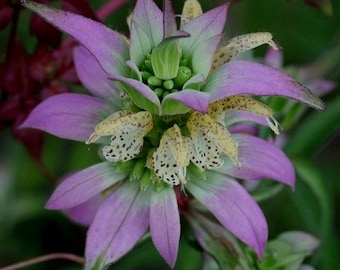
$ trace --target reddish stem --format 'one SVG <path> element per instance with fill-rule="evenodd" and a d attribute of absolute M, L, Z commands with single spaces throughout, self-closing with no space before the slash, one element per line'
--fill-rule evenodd
<path fill-rule="evenodd" d="M 32 265 L 50 260 L 61 259 L 69 260 L 82 265 L 84 264 L 84 258 L 73 254 L 63 253 L 53 253 L 55 254 L 50 254 L 38 257 L 25 261 L 8 266 L 0 268 L 0 270 L 15 270 Z"/>

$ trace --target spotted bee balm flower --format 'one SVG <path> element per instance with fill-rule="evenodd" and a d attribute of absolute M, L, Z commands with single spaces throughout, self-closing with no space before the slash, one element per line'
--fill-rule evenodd
<path fill-rule="evenodd" d="M 90 224 L 85 251 L 87 269 L 101 269 L 116 261 L 129 251 L 149 229 L 154 244 L 159 252 L 171 267 L 175 266 L 180 236 L 180 212 L 190 211 L 190 201 L 200 201 L 225 228 L 254 250 L 261 259 L 267 239 L 267 225 L 261 209 L 236 179 L 255 180 L 269 178 L 290 185 L 294 185 L 294 171 L 289 161 L 280 149 L 260 138 L 240 133 L 232 133 L 228 131 L 231 126 L 242 121 L 253 120 L 242 117 L 227 118 L 233 111 L 240 111 L 263 118 L 262 124 L 268 125 L 275 133 L 279 133 L 279 126 L 270 108 L 249 95 L 265 96 L 280 95 L 300 101 L 318 109 L 324 109 L 324 104 L 306 88 L 288 75 L 276 69 L 254 62 L 235 60 L 239 54 L 265 43 L 276 49 L 271 33 L 263 32 L 239 36 L 220 46 L 228 7 L 228 3 L 204 13 L 196 0 L 185 1 L 178 28 L 174 13 L 169 0 L 164 0 L 162 12 L 152 0 L 138 0 L 129 21 L 130 37 L 126 37 L 93 20 L 33 2 L 26 2 L 22 4 L 77 40 L 81 46 L 74 49 L 74 59 L 78 76 L 91 95 L 68 93 L 51 97 L 39 105 L 24 122 L 23 127 L 37 128 L 63 138 L 82 141 L 89 145 L 95 143 L 100 144 L 103 162 L 66 177 L 46 204 L 49 209 L 66 209 L 79 223 Z"/>

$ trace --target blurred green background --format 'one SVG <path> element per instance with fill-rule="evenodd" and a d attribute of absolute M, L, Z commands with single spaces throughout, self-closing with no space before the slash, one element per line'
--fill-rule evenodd
<path fill-rule="evenodd" d="M 328 108 L 327 112 L 317 112 L 310 109 L 290 133 L 292 137 L 285 150 L 298 166 L 298 177 L 295 191 L 286 188 L 274 198 L 260 204 L 263 209 L 269 225 L 271 239 L 283 231 L 294 230 L 302 230 L 310 233 L 321 239 L 321 246 L 308 262 L 317 269 L 328 270 L 339 269 L 340 239 L 340 133 L 340 90 L 339 86 L 334 91 L 323 98 Z M 62 213 L 44 210 L 44 206 L 55 186 L 38 167 L 26 152 L 21 144 L 12 138 L 10 130 L 1 130 L 0 138 L 0 267 L 42 255 L 57 252 L 68 252 L 82 256 L 85 242 L 86 229 L 70 222 Z M 282 0 L 241 0 L 233 2 L 229 10 L 226 28 L 227 38 L 248 32 L 267 31 L 273 33 L 275 41 L 282 45 L 285 65 L 305 65 L 316 61 L 326 54 L 340 48 L 340 1 L 333 0 L 333 16 L 328 16 L 320 10 L 307 5 L 301 0 L 290 1 Z M 43 159 L 48 169 L 53 175 L 60 177 L 71 171 L 78 170 L 99 161 L 96 151 L 88 151 L 86 144 L 66 141 L 46 134 L 43 152 Z M 169 269 L 155 249 L 150 240 L 146 240 L 120 261 L 111 269 Z M 201 263 L 200 253 L 191 245 L 190 239 L 182 237 L 179 257 L 175 269 L 182 270 L 200 269 Z M 135 1 L 131 1 L 106 19 L 106 24 L 114 29 L 127 33 L 125 18 L 132 9 Z M 71 262 L 59 260 L 43 263 L 25 268 L 30 270 L 47 269 L 81 269 L 81 267 Z M 340 85 L 340 58 L 338 52 L 328 65 L 332 67 L 326 73 L 324 77 L 332 80 Z M 29 37 L 25 19 L 30 14 L 26 11 L 19 27 L 20 31 L 18 36 L 28 48 L 34 44 L 34 40 Z M 9 31 L 8 27 L 0 33 L 0 45 L 1 53 L 5 52 Z M 207 10 L 225 1 L 218 0 L 202 2 L 203 9 Z M 175 6 L 176 13 L 180 13 L 183 1 L 176 1 Z M 98 8 L 104 1 L 90 1 L 91 6 Z M 264 55 L 265 47 L 255 51 L 257 56 Z"/>

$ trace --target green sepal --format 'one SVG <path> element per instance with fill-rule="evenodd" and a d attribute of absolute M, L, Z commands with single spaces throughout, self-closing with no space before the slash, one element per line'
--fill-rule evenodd
<path fill-rule="evenodd" d="M 154 187 L 157 192 L 159 192 L 163 190 L 168 184 L 167 184 L 164 182 L 158 179 L 154 182 Z"/>
<path fill-rule="evenodd" d="M 125 172 L 130 171 L 133 166 L 134 166 L 135 160 L 128 160 L 130 161 L 126 161 L 124 162 L 120 161 L 115 163 L 113 163 L 117 170 L 117 172 Z"/>
<path fill-rule="evenodd" d="M 192 109 L 180 102 L 176 100 L 171 99 L 171 97 L 169 93 L 166 98 L 163 99 L 161 106 L 161 114 L 164 115 L 172 115 L 183 114 L 187 113 Z"/>
<path fill-rule="evenodd" d="M 152 181 L 151 180 L 151 173 L 149 169 L 147 169 L 143 174 L 141 178 L 141 182 L 140 184 L 141 190 L 146 190 L 150 185 Z"/>
<path fill-rule="evenodd" d="M 134 166 L 130 177 L 132 181 L 135 180 L 137 180 L 141 178 L 146 168 L 145 167 L 145 160 L 143 159 L 139 159 L 135 164 Z"/>
<path fill-rule="evenodd" d="M 159 114 L 159 108 L 158 104 L 153 103 L 152 101 L 148 99 L 142 94 L 135 89 L 125 84 L 122 84 L 125 90 L 125 91 L 137 107 L 141 108 L 153 114 Z"/>

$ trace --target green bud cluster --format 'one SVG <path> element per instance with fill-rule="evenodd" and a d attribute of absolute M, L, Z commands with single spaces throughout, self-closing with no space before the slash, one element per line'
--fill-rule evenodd
<path fill-rule="evenodd" d="M 191 69 L 188 65 L 188 60 L 184 58 L 180 59 L 179 65 L 177 69 L 177 74 L 172 78 L 162 79 L 156 76 L 151 62 L 151 54 L 147 54 L 143 64 L 140 69 L 143 82 L 151 88 L 160 99 L 163 99 L 166 95 L 180 91 L 185 83 L 194 75 Z"/>

